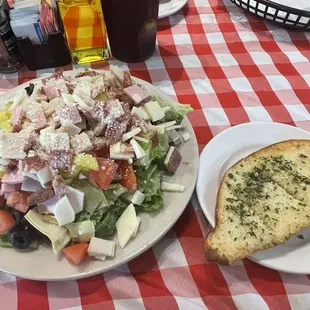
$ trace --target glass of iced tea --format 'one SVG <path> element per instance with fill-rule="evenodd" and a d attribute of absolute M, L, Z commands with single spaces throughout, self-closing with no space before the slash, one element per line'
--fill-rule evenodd
<path fill-rule="evenodd" d="M 159 2 L 159 0 L 101 0 L 104 17 L 106 23 L 110 47 L 113 56 L 117 59 L 126 62 L 141 62 L 152 56 L 155 50 L 157 26 Z"/>

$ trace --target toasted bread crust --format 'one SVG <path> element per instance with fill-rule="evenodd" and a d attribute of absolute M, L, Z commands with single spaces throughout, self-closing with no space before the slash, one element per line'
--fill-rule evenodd
<path fill-rule="evenodd" d="M 273 154 L 281 155 L 281 153 L 288 152 L 291 150 L 303 150 L 303 147 L 310 147 L 310 140 L 287 140 L 287 141 L 276 143 L 261 149 L 240 160 L 227 170 L 222 179 L 218 192 L 217 197 L 215 217 L 215 227 L 206 237 L 204 243 L 205 256 L 208 261 L 225 265 L 229 265 L 235 261 L 250 255 L 260 250 L 264 250 L 271 247 L 284 242 L 294 234 L 310 225 L 310 219 L 307 224 L 300 225 L 297 230 L 281 238 L 271 245 L 262 243 L 258 249 L 243 248 L 237 253 L 229 257 L 223 253 L 222 248 L 215 245 L 213 241 L 216 240 L 223 229 L 221 219 L 221 212 L 225 212 L 222 207 L 221 201 L 226 191 L 225 184 L 231 171 L 232 171 L 241 164 L 245 166 L 249 163 L 253 162 L 253 160 L 258 159 L 264 156 L 273 156 Z"/>

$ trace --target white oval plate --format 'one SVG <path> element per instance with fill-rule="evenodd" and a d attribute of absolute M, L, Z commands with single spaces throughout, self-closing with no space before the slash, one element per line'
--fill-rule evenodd
<path fill-rule="evenodd" d="M 158 17 L 160 19 L 171 15 L 183 8 L 183 7 L 187 2 L 187 0 L 160 0 L 159 6 L 159 10 Z"/>
<path fill-rule="evenodd" d="M 92 259 L 88 259 L 81 266 L 76 267 L 68 263 L 66 259 L 62 257 L 58 257 L 54 255 L 50 246 L 41 245 L 38 250 L 30 252 L 22 252 L 12 249 L 0 248 L 0 270 L 24 278 L 36 280 L 53 281 L 68 280 L 88 277 L 94 275 L 104 272 L 117 267 L 131 260 L 144 252 L 162 238 L 178 219 L 183 212 L 189 201 L 194 190 L 198 173 L 199 159 L 198 147 L 194 132 L 190 123 L 186 117 L 184 123 L 186 130 L 191 136 L 191 140 L 184 144 L 180 149 L 183 158 L 182 161 L 187 164 L 181 164 L 176 174 L 172 177 L 170 181 L 184 185 L 186 189 L 184 193 L 166 193 L 164 199 L 164 209 L 158 213 L 140 213 L 141 222 L 137 236 L 128 243 L 124 249 L 120 249 L 116 236 L 113 237 L 117 244 L 115 258 L 109 259 L 104 262 Z M 141 84 L 154 94 L 159 94 L 167 100 L 172 101 L 172 99 L 157 89 L 152 85 L 135 77 L 136 81 Z M 16 91 L 20 90 L 29 85 L 28 82 L 10 91 L 1 97 L 1 102 L 12 97 Z M 73 76 L 81 70 L 63 72 L 67 76 Z M 36 79 L 30 82 L 40 81 Z"/>
<path fill-rule="evenodd" d="M 304 130 L 288 125 L 276 123 L 246 123 L 228 129 L 215 136 L 206 146 L 202 152 L 200 158 L 200 168 L 196 190 L 199 202 L 204 213 L 211 225 L 215 227 L 215 208 L 218 189 L 222 178 L 225 172 L 235 163 L 244 157 L 266 146 L 282 141 L 292 139 L 310 139 L 310 133 Z M 280 271 L 299 274 L 310 274 L 310 227 L 300 233 L 292 237 L 285 243 L 269 249 L 262 251 L 256 253 L 248 258 L 262 265 Z M 300 239 L 296 236 L 303 234 L 304 239 Z"/>

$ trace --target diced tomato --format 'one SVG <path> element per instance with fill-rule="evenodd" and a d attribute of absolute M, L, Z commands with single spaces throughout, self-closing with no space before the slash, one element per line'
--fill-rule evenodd
<path fill-rule="evenodd" d="M 91 151 L 96 154 L 97 157 L 104 158 L 108 158 L 110 153 L 109 152 L 109 147 L 102 147 L 102 148 L 95 150 Z"/>
<path fill-rule="evenodd" d="M 71 264 L 75 265 L 79 265 L 84 259 L 87 255 L 87 252 L 89 244 L 87 243 L 80 243 L 64 248 L 62 251 L 62 253 Z"/>
<path fill-rule="evenodd" d="M 8 212 L 4 210 L 0 210 L 0 235 L 5 235 L 15 224 L 15 220 L 12 215 Z"/>
<path fill-rule="evenodd" d="M 118 168 L 118 166 L 113 160 L 102 158 L 97 158 L 99 169 L 98 171 L 92 171 L 90 172 L 91 176 L 95 179 L 96 182 L 101 188 L 106 189 L 108 188 L 112 181 Z"/>
<path fill-rule="evenodd" d="M 121 179 L 119 180 L 120 184 L 126 188 L 131 190 L 135 190 L 137 187 L 137 181 L 136 176 L 133 169 L 132 165 L 130 164 L 126 161 L 122 161 L 120 164 L 119 171 Z"/>
<path fill-rule="evenodd" d="M 23 213 L 25 213 L 28 211 L 29 207 L 28 201 L 27 201 L 30 194 L 29 192 L 21 191 L 16 191 L 9 194 L 6 202 L 7 206 L 11 207 Z"/>

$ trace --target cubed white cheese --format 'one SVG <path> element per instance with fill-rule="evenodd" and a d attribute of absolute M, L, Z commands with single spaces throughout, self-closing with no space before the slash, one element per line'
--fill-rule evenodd
<path fill-rule="evenodd" d="M 144 120 L 149 120 L 150 118 L 150 117 L 146 111 L 143 107 L 133 107 L 131 111 L 132 116 L 133 115 L 136 115 L 143 119 Z"/>
<path fill-rule="evenodd" d="M 76 103 L 84 110 L 90 112 L 92 108 L 92 107 L 86 104 L 78 95 L 74 93 L 75 94 L 72 94 L 73 97 Z"/>
<path fill-rule="evenodd" d="M 56 195 L 48 200 L 42 203 L 38 204 L 37 209 L 38 207 L 38 212 L 41 214 L 54 214 L 55 210 L 56 204 L 59 200 L 59 199 Z"/>
<path fill-rule="evenodd" d="M 49 167 L 45 167 L 43 168 L 37 172 L 37 176 L 39 181 L 41 185 L 41 186 L 45 188 L 45 184 L 53 180 L 53 175 Z"/>
<path fill-rule="evenodd" d="M 122 214 L 116 223 L 116 226 L 119 243 L 121 248 L 124 248 L 128 242 L 132 237 L 136 231 L 139 224 L 136 214 L 136 212 L 133 204 L 130 204 Z"/>
<path fill-rule="evenodd" d="M 14 96 L 13 103 L 10 107 L 9 110 L 12 111 L 15 109 L 21 104 L 25 97 L 25 91 L 23 91 L 19 93 Z"/>
<path fill-rule="evenodd" d="M 131 199 L 131 201 L 133 204 L 140 205 L 142 204 L 146 196 L 144 195 L 146 194 L 144 194 L 138 190 L 136 190 Z"/>
<path fill-rule="evenodd" d="M 183 134 L 182 133 L 182 137 L 184 141 L 185 142 L 189 141 L 191 138 L 190 134 L 187 132 Z"/>
<path fill-rule="evenodd" d="M 69 136 L 67 133 L 53 132 L 47 132 L 44 137 L 44 147 L 48 150 L 67 150 L 71 147 L 70 146 L 69 140 L 70 142 Z"/>
<path fill-rule="evenodd" d="M 95 259 L 102 261 L 105 261 L 106 260 L 106 256 L 102 255 L 103 256 L 95 256 Z"/>
<path fill-rule="evenodd" d="M 124 146 L 121 142 L 119 142 L 115 144 L 110 146 L 110 158 L 113 159 L 124 160 L 128 160 L 134 157 L 134 152 L 129 150 L 126 148 Z"/>
<path fill-rule="evenodd" d="M 90 242 L 89 244 L 88 251 L 87 251 L 90 256 L 103 256 L 114 257 L 115 253 L 116 243 L 113 241 L 103 239 L 95 237 L 92 237 Z"/>
<path fill-rule="evenodd" d="M 29 171 L 29 172 L 24 171 L 23 173 L 24 177 L 30 178 L 36 181 L 40 181 L 39 180 L 37 176 L 37 173 L 35 173 L 37 172 L 33 173 Z"/>
<path fill-rule="evenodd" d="M 167 192 L 184 192 L 185 189 L 183 185 L 171 183 L 163 182 L 161 184 L 161 190 Z"/>
<path fill-rule="evenodd" d="M 24 135 L 23 135 L 19 133 L 7 133 L 1 132 L 0 135 L 0 157 L 4 159 L 22 159 L 26 157 L 25 149 L 27 142 Z"/>
<path fill-rule="evenodd" d="M 62 95 L 63 100 L 67 106 L 71 106 L 74 102 L 75 101 L 72 95 L 70 94 L 64 93 L 60 94 Z"/>
<path fill-rule="evenodd" d="M 124 73 L 119 67 L 112 65 L 110 67 L 110 73 L 114 75 L 121 83 L 123 83 L 124 77 Z"/>
<path fill-rule="evenodd" d="M 167 106 L 163 107 L 162 108 L 164 112 L 165 113 L 170 110 L 171 110 L 171 107 Z"/>
<path fill-rule="evenodd" d="M 92 150 L 93 148 L 93 146 L 88 136 L 85 132 L 82 132 L 82 133 L 71 138 L 70 142 L 71 146 L 76 153 L 80 153 Z"/>
<path fill-rule="evenodd" d="M 130 142 L 130 143 L 133 148 L 137 159 L 139 159 L 145 156 L 146 154 L 142 147 L 140 145 L 135 139 L 131 139 Z"/>
<path fill-rule="evenodd" d="M 166 127 L 166 131 L 175 130 L 182 129 L 185 127 L 181 125 L 175 125 L 167 128 Z"/>
<path fill-rule="evenodd" d="M 171 156 L 175 148 L 176 147 L 171 146 L 169 149 L 164 161 L 164 165 L 167 166 L 169 162 Z"/>
<path fill-rule="evenodd" d="M 171 121 L 167 122 L 160 124 L 154 127 L 158 127 L 157 128 L 159 127 L 168 128 L 176 124 L 176 121 Z"/>
<path fill-rule="evenodd" d="M 30 178 L 23 180 L 23 182 L 21 188 L 22 191 L 31 192 L 35 192 L 41 190 L 43 188 L 39 182 L 34 180 Z"/>
<path fill-rule="evenodd" d="M 49 133 L 55 133 L 55 127 L 53 126 L 49 126 L 44 129 L 40 130 L 40 134 L 39 141 L 41 146 L 45 147 L 48 142 L 49 144 L 49 141 L 47 141 L 47 137 Z"/>
<path fill-rule="evenodd" d="M 141 220 L 140 217 L 137 217 L 137 224 L 136 228 L 133 233 L 132 235 L 132 239 L 133 238 L 137 235 Z"/>
<path fill-rule="evenodd" d="M 134 139 L 141 142 L 147 143 L 150 141 L 146 139 L 138 136 L 135 136 Z"/>
<path fill-rule="evenodd" d="M 160 120 L 164 118 L 165 117 L 165 113 L 164 112 L 157 101 L 150 101 L 146 103 L 145 103 L 144 107 L 149 116 L 150 116 L 152 121 L 155 122 Z"/>
<path fill-rule="evenodd" d="M 0 164 L 4 166 L 10 165 L 9 164 L 9 160 L 7 160 L 0 158 Z"/>
<path fill-rule="evenodd" d="M 81 191 L 69 186 L 66 186 L 66 195 L 68 198 L 74 210 L 75 214 L 76 214 L 82 211 L 83 210 L 84 202 L 84 193 Z"/>
<path fill-rule="evenodd" d="M 57 130 L 60 132 L 66 133 L 70 136 L 68 137 L 72 137 L 80 133 L 82 129 L 72 123 L 72 122 L 67 120 L 62 122 L 62 126 Z"/>
<path fill-rule="evenodd" d="M 164 134 L 165 132 L 165 128 L 162 126 L 153 126 L 152 130 L 157 132 L 159 134 Z"/>
<path fill-rule="evenodd" d="M 72 223 L 75 219 L 75 213 L 73 208 L 67 196 L 63 196 L 60 200 L 58 200 L 55 206 L 54 213 L 54 214 L 59 226 L 63 226 L 67 224 Z"/>
<path fill-rule="evenodd" d="M 130 131 L 124 134 L 123 133 L 122 140 L 123 141 L 125 141 L 135 136 L 139 133 L 141 132 L 141 128 L 135 128 Z"/>

